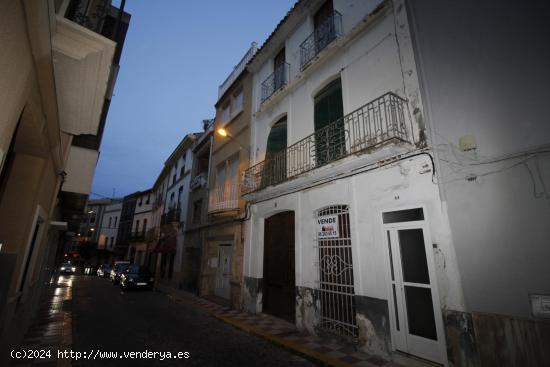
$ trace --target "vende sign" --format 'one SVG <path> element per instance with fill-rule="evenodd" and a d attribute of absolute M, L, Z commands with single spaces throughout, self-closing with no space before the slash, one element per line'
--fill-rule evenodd
<path fill-rule="evenodd" d="M 324 216 L 317 218 L 318 225 L 317 230 L 319 239 L 334 238 L 339 238 L 338 223 L 338 215 L 332 215 L 330 216 Z"/>

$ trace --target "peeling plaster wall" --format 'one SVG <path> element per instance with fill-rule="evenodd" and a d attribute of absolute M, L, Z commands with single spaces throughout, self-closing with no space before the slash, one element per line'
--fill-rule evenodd
<path fill-rule="evenodd" d="M 345 204 L 349 206 L 351 227 L 352 255 L 354 267 L 355 293 L 359 298 L 357 312 L 362 335 L 363 347 L 369 352 L 387 358 L 392 348 L 388 334 L 389 322 L 387 304 L 390 298 L 389 261 L 382 228 L 381 211 L 424 205 L 431 241 L 438 246 L 434 250 L 437 287 L 441 309 L 464 310 L 457 266 L 443 206 L 439 199 L 438 186 L 432 182 L 432 172 L 425 167 L 431 165 L 430 159 L 424 154 L 384 167 L 288 195 L 251 205 L 250 236 L 247 236 L 247 252 L 250 256 L 246 258 L 245 273 L 246 277 L 263 278 L 263 262 L 264 219 L 280 211 L 291 210 L 295 212 L 295 239 L 297 296 L 296 301 L 296 323 L 299 328 L 315 333 L 319 306 L 313 289 L 317 289 L 318 269 L 316 265 L 318 258 L 316 243 L 315 211 L 328 205 Z"/>

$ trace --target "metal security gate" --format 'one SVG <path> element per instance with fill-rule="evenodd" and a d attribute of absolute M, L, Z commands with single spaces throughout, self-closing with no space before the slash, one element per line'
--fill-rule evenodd
<path fill-rule="evenodd" d="M 358 330 L 356 322 L 352 252 L 349 210 L 347 205 L 336 205 L 321 209 L 317 213 L 316 223 L 317 233 L 319 278 L 319 290 L 321 305 L 320 329 L 349 338 L 357 338 Z"/>

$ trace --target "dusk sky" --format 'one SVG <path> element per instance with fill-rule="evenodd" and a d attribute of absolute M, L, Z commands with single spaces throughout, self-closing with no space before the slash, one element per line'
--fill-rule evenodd
<path fill-rule="evenodd" d="M 125 9 L 132 17 L 122 55 L 121 67 L 108 116 L 90 198 L 94 199 L 103 196 L 122 196 L 151 187 L 161 170 L 165 160 L 183 137 L 188 133 L 202 130 L 201 121 L 215 116 L 214 105 L 217 99 L 218 88 L 254 41 L 260 46 L 295 2 L 295 0 L 167 1 L 147 1 L 127 0 Z"/>

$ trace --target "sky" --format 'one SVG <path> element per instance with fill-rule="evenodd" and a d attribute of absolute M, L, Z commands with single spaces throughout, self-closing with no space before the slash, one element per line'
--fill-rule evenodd
<path fill-rule="evenodd" d="M 131 14 L 131 22 L 122 53 L 119 72 L 108 116 L 90 198 L 121 196 L 151 188 L 163 166 L 164 162 L 186 134 L 202 130 L 202 120 L 214 117 L 218 88 L 255 40 L 260 47 L 296 0 L 204 0 L 200 1 L 170 0 L 126 0 L 125 11 Z M 120 1 L 113 1 L 117 7 Z"/>

